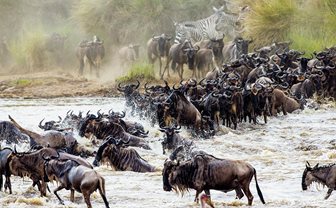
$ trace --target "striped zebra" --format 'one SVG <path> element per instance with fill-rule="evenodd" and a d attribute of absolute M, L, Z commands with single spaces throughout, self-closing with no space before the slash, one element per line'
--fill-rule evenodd
<path fill-rule="evenodd" d="M 220 7 L 222 8 L 217 9 L 213 6 L 215 13 L 208 17 L 207 18 L 195 21 L 188 21 L 180 23 L 175 23 L 176 30 L 175 31 L 176 36 L 174 43 L 181 43 L 188 39 L 194 44 L 196 42 L 207 39 L 218 39 L 224 36 L 229 36 L 227 37 L 233 38 L 237 36 L 236 30 L 238 23 L 240 19 L 240 14 L 228 13 L 224 12 L 224 6 Z"/>

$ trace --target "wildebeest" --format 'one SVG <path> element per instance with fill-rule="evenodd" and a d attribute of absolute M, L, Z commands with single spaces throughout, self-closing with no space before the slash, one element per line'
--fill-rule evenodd
<path fill-rule="evenodd" d="M 40 128 L 46 131 L 51 130 L 61 130 L 60 127 L 62 119 L 59 115 L 59 121 L 55 121 L 51 120 L 52 121 L 46 121 L 43 126 L 43 124 L 42 124 L 44 120 L 44 119 L 41 120 L 38 126 Z"/>
<path fill-rule="evenodd" d="M 193 71 L 196 76 L 196 78 L 200 78 L 204 77 L 206 73 L 210 71 L 211 69 L 215 67 L 217 68 L 217 64 L 216 63 L 214 54 L 212 50 L 210 49 L 201 49 L 197 51 L 195 59 L 195 65 L 197 69 L 198 73 L 198 77 L 195 68 L 194 71 Z"/>
<path fill-rule="evenodd" d="M 3 175 L 6 175 L 6 167 L 8 156 L 12 153 L 12 149 L 11 149 L 7 147 L 0 150 L 0 191 L 2 190 L 3 184 Z M 7 190 L 5 189 L 9 188 L 9 193 L 12 194 L 11 186 L 6 183 L 5 184 L 4 189 Z M 6 181 L 7 183 L 7 180 Z"/>
<path fill-rule="evenodd" d="M 309 163 L 307 161 L 306 167 L 303 173 L 302 178 L 302 188 L 304 191 L 313 183 L 311 182 L 316 182 L 321 184 L 327 186 L 328 188 L 327 194 L 324 199 L 328 199 L 330 196 L 333 190 L 335 190 L 336 186 L 336 163 L 323 166 L 319 166 L 318 162 L 314 167 L 311 167 Z"/>
<path fill-rule="evenodd" d="M 198 200 L 198 195 L 204 190 L 206 194 L 210 195 L 210 189 L 219 190 L 225 192 L 235 190 L 239 199 L 244 196 L 243 191 L 248 199 L 248 205 L 252 205 L 253 197 L 250 191 L 249 186 L 253 176 L 255 177 L 257 192 L 262 203 L 265 203 L 263 196 L 257 181 L 256 170 L 251 165 L 244 161 L 221 159 L 216 158 L 211 155 L 197 155 L 192 159 L 179 164 L 171 161 L 166 161 L 164 164 L 164 168 L 162 173 L 163 177 L 163 189 L 166 191 L 170 191 L 173 189 L 177 191 L 183 192 L 191 188 L 196 190 L 195 202 Z"/>
<path fill-rule="evenodd" d="M 14 124 L 8 121 L 0 121 L 0 141 L 4 141 L 8 144 L 14 143 L 16 144 L 20 142 L 29 142 L 29 136 L 21 132 L 20 131 Z"/>
<path fill-rule="evenodd" d="M 111 137 L 100 146 L 97 152 L 95 159 L 93 163 L 94 166 L 98 166 L 101 161 L 109 163 L 113 169 L 118 170 L 124 171 L 145 172 L 154 172 L 156 168 L 151 165 L 138 154 L 137 151 L 131 148 L 123 147 L 122 146 L 128 143 L 121 140 L 117 141 L 115 138 Z"/>
<path fill-rule="evenodd" d="M 196 107 L 186 98 L 184 94 L 179 91 L 175 90 L 170 95 L 165 102 L 164 101 L 166 111 L 170 111 L 165 115 L 169 116 L 168 115 L 176 119 L 176 120 L 177 125 L 186 124 L 184 125 L 189 125 L 193 126 L 195 130 L 200 130 L 201 126 L 202 118 L 200 113 Z M 164 124 L 167 126 L 170 124 Z"/>
<path fill-rule="evenodd" d="M 14 151 L 8 156 L 8 160 L 6 164 L 6 184 L 8 184 L 11 191 L 10 180 L 10 175 L 14 175 L 22 177 L 27 176 L 31 178 L 33 182 L 33 185 L 37 185 L 41 193 L 41 196 L 46 196 L 46 183 L 44 167 L 44 162 L 42 157 L 43 155 L 49 157 L 53 156 L 60 155 L 59 160 L 66 160 L 70 159 L 75 161 L 80 164 L 89 168 L 93 167 L 85 160 L 79 157 L 65 153 L 58 153 L 55 149 L 51 148 L 43 148 L 33 152 L 28 152 L 18 153 L 14 146 Z"/>
<path fill-rule="evenodd" d="M 125 65 L 134 63 L 139 57 L 139 45 L 135 44 L 130 44 L 127 46 L 125 46 L 119 49 L 118 54 L 122 65 Z"/>
<path fill-rule="evenodd" d="M 287 113 L 291 113 L 296 110 L 298 109 L 302 109 L 304 107 L 299 102 L 292 98 L 287 96 L 282 90 L 278 89 L 274 89 L 271 96 L 271 113 L 274 117 L 280 109 L 283 113 L 285 116 Z"/>
<path fill-rule="evenodd" d="M 91 74 L 94 67 L 96 71 L 96 76 L 99 77 L 99 73 L 101 62 L 105 55 L 105 49 L 102 41 L 96 36 L 94 36 L 92 41 L 86 41 L 88 40 L 81 41 L 78 47 L 77 48 L 76 54 L 78 59 L 80 63 L 79 72 L 80 75 L 83 75 L 83 71 L 85 63 L 85 59 L 89 62 L 90 68 L 90 72 Z"/>
<path fill-rule="evenodd" d="M 238 60 L 243 54 L 247 54 L 248 52 L 248 45 L 253 41 L 251 40 L 246 40 L 240 37 L 238 37 L 224 45 L 222 52 L 224 60 L 224 62 L 232 62 Z"/>
<path fill-rule="evenodd" d="M 82 165 L 77 162 L 73 160 L 60 161 L 57 157 L 43 157 L 45 165 L 44 170 L 47 178 L 51 181 L 55 180 L 59 182 L 59 186 L 53 191 L 59 200 L 61 204 L 64 204 L 63 200 L 58 196 L 57 192 L 65 188 L 71 190 L 70 200 L 74 203 L 74 192 L 75 190 L 83 194 L 86 203 L 88 208 L 92 207 L 90 200 L 90 195 L 98 189 L 100 194 L 104 201 L 106 208 L 110 207 L 106 198 L 105 187 L 105 181 L 103 177 L 98 173 L 94 170 Z"/>
<path fill-rule="evenodd" d="M 101 140 L 105 140 L 110 136 L 117 138 L 119 138 L 125 141 L 129 141 L 128 145 L 130 146 L 134 146 L 141 147 L 145 149 L 150 149 L 149 145 L 147 143 L 144 139 L 130 134 L 126 132 L 125 131 L 119 124 L 107 121 L 102 120 L 102 119 L 95 116 L 95 115 L 90 114 L 83 120 L 79 130 L 79 135 L 83 137 L 84 136 L 88 137 L 92 134 L 96 136 L 97 139 Z"/>
<path fill-rule="evenodd" d="M 55 32 L 54 32 L 46 39 L 45 46 L 46 51 L 50 52 L 53 56 L 55 60 L 55 64 L 62 67 L 64 62 L 64 60 L 62 59 L 64 55 L 64 48 L 65 42 L 68 37 Z"/>
<path fill-rule="evenodd" d="M 170 47 L 166 65 L 163 72 L 161 76 L 163 79 L 163 75 L 167 69 L 168 78 L 170 76 L 169 73 L 169 65 L 171 61 L 171 68 L 175 71 L 177 71 L 179 76 L 182 81 L 183 77 L 183 71 L 184 73 L 183 65 L 188 63 L 188 67 L 190 70 L 194 70 L 195 58 L 195 56 L 199 48 L 198 47 L 194 48 L 189 40 L 187 40 L 182 43 L 176 44 L 175 44 Z"/>
<path fill-rule="evenodd" d="M 67 152 L 78 155 L 84 155 L 88 156 L 92 154 L 90 151 L 86 150 L 86 148 L 78 143 L 71 132 L 48 131 L 43 135 L 37 133 L 26 129 L 22 127 L 10 116 L 9 117 L 9 118 L 12 122 L 16 128 L 17 128 L 22 132 L 26 134 L 30 137 L 30 142 L 31 146 L 38 145 L 40 145 L 44 147 L 49 147 L 57 149 L 66 149 Z"/>
<path fill-rule="evenodd" d="M 166 35 L 167 34 L 163 34 L 159 36 L 153 36 L 147 43 L 147 53 L 149 61 L 153 65 L 157 58 L 159 60 L 160 74 L 161 79 L 163 78 L 163 74 L 161 74 L 162 66 L 162 58 L 167 58 L 171 44 L 170 43 L 171 37 Z"/>

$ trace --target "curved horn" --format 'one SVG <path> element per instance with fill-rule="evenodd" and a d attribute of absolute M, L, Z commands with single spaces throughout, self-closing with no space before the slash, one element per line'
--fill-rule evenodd
<path fill-rule="evenodd" d="M 68 110 L 66 114 L 68 117 L 68 113 L 69 114 L 71 110 Z"/>
<path fill-rule="evenodd" d="M 60 115 L 59 117 L 58 115 L 59 121 L 56 123 L 61 123 L 62 119 L 63 120 Z"/>
<path fill-rule="evenodd" d="M 43 122 L 45 118 L 43 118 L 39 123 L 38 127 L 42 129 L 44 129 L 45 125 L 42 125 L 42 121 Z"/>
<path fill-rule="evenodd" d="M 97 116 L 100 117 L 102 117 L 102 114 L 100 113 L 101 109 L 100 108 L 97 112 Z"/>
<path fill-rule="evenodd" d="M 122 92 L 126 91 L 125 90 L 125 86 L 121 86 L 121 83 L 119 83 L 117 89 Z"/>
<path fill-rule="evenodd" d="M 120 118 L 124 118 L 126 114 L 125 111 L 122 111 L 122 114 L 118 113 L 117 117 Z"/>
<path fill-rule="evenodd" d="M 86 116 L 89 116 L 90 111 L 91 110 L 87 111 Z"/>
<path fill-rule="evenodd" d="M 135 89 L 138 89 L 140 85 L 140 84 L 139 80 L 135 80 L 137 81 L 137 86 L 136 84 Z"/>

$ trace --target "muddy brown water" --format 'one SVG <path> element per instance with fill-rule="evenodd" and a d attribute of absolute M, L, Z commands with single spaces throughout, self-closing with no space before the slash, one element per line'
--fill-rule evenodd
<path fill-rule="evenodd" d="M 209 140 L 196 140 L 195 142 L 198 148 L 221 158 L 237 159 L 247 161 L 257 169 L 258 182 L 267 204 L 263 206 L 257 194 L 254 180 L 252 180 L 250 187 L 254 196 L 253 207 L 336 207 L 336 193 L 332 194 L 328 201 L 323 199 L 327 191 L 326 187 L 312 186 L 308 191 L 302 192 L 301 187 L 301 178 L 307 159 L 313 166 L 318 162 L 322 164 L 334 162 L 336 157 L 335 147 L 336 143 L 336 110 L 331 104 L 322 106 L 317 110 L 308 108 L 298 113 L 270 118 L 266 125 L 262 124 L 254 125 L 246 123 L 240 124 L 237 130 L 233 130 L 222 127 L 222 133 Z M 105 179 L 107 198 L 111 207 L 141 207 L 146 208 L 199 207 L 201 206 L 193 202 L 195 191 L 191 190 L 182 196 L 175 193 L 163 191 L 161 171 L 151 173 L 117 172 L 106 166 L 95 168 Z M 8 120 L 8 115 L 12 116 L 18 123 L 27 128 L 42 133 L 37 126 L 40 120 L 44 118 L 57 120 L 58 115 L 63 117 L 69 109 L 76 113 L 80 110 L 85 112 L 89 110 L 95 112 L 100 109 L 105 112 L 112 108 L 116 111 L 124 110 L 124 100 L 117 98 L 58 98 L 56 99 L 0 99 L 0 120 Z M 70 191 L 64 190 L 58 192 L 65 202 L 65 206 L 60 205 L 56 197 L 50 193 L 45 197 L 41 198 L 36 188 L 32 188 L 30 179 L 14 177 L 12 179 L 13 195 L 0 191 L 0 207 L 86 207 L 81 194 L 76 192 L 74 204 L 69 199 Z M 150 151 L 138 149 L 139 153 L 152 164 L 161 170 L 167 156 L 162 154 L 160 139 L 162 135 L 157 126 L 153 128 L 146 121 L 127 115 L 126 119 L 141 122 L 150 132 L 149 140 L 152 150 Z M 215 207 L 247 207 L 247 200 L 245 196 L 240 200 L 235 199 L 235 192 L 224 193 L 212 190 L 211 194 Z M 96 191 L 91 197 L 93 207 L 104 207 L 104 202 Z M 76 135 L 80 142 L 89 145 L 87 140 Z M 28 148 L 27 145 L 21 145 L 20 149 L 24 150 Z M 55 188 L 57 184 L 50 184 L 51 191 Z M 183 132 L 184 137 L 190 137 L 190 133 Z M 92 162 L 93 158 L 87 159 Z"/>

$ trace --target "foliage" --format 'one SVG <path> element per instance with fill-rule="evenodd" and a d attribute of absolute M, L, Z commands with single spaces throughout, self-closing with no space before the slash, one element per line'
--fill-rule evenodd
<path fill-rule="evenodd" d="M 121 82 L 125 82 L 139 80 L 154 80 L 155 78 L 155 74 L 153 66 L 150 64 L 142 62 L 138 63 L 136 63 L 133 65 L 131 67 L 126 76 L 119 77 L 116 81 Z"/>

